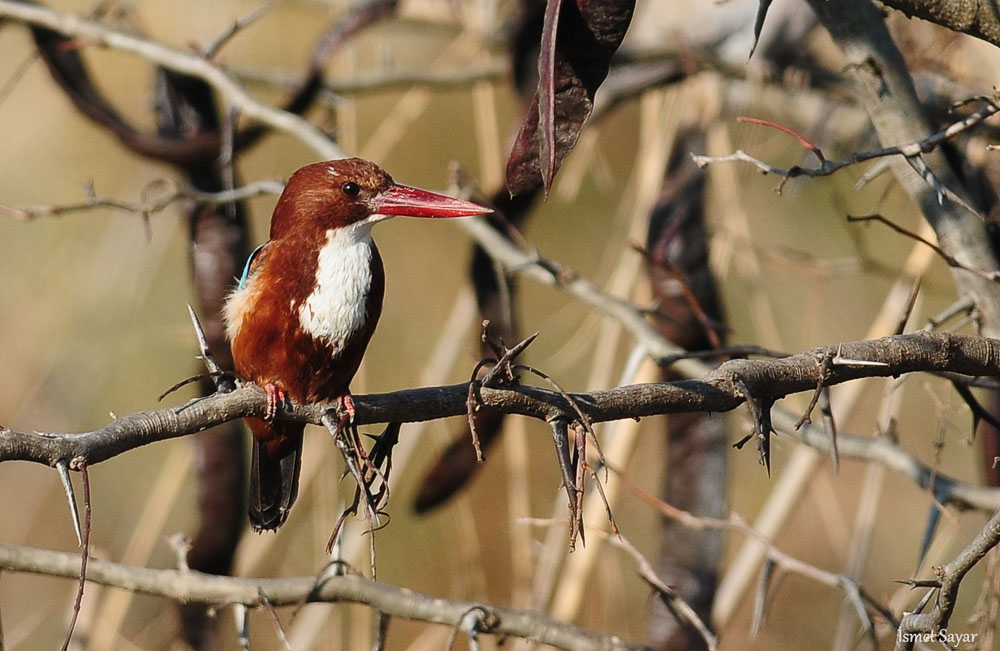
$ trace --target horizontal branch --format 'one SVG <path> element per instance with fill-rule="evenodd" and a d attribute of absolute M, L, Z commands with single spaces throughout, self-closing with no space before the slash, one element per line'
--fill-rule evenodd
<path fill-rule="evenodd" d="M 461 626 L 470 613 L 480 612 L 481 633 L 512 636 L 565 649 L 604 651 L 637 651 L 648 647 L 627 642 L 615 636 L 597 634 L 556 620 L 540 612 L 501 607 L 474 602 L 437 598 L 355 576 L 332 576 L 318 581 L 316 577 L 303 577 L 271 579 L 218 576 L 187 570 L 152 569 L 92 559 L 88 562 L 87 581 L 185 602 L 193 602 L 211 605 L 240 603 L 251 607 L 297 605 L 304 602 L 344 602 L 366 604 L 386 615 L 450 626 Z M 70 578 L 79 578 L 80 557 L 74 554 L 0 543 L 0 568 Z"/>
<path fill-rule="evenodd" d="M 820 373 L 826 373 L 823 383 L 828 386 L 866 377 L 888 377 L 914 372 L 948 372 L 971 376 L 1000 376 L 1000 340 L 957 334 L 920 332 L 813 349 L 780 359 L 730 360 L 700 379 L 632 385 L 587 393 L 564 394 L 536 387 L 478 388 L 478 408 L 527 416 L 550 422 L 555 420 L 578 421 L 582 412 L 592 423 L 681 412 L 724 412 L 734 409 L 748 398 L 770 402 L 794 393 L 815 390 Z M 0 461 L 23 460 L 54 466 L 62 463 L 76 469 L 82 461 L 90 466 L 142 445 L 194 433 L 237 418 L 264 415 L 267 400 L 263 389 L 246 383 L 233 392 L 194 399 L 183 405 L 122 416 L 99 430 L 81 434 L 28 433 L 0 427 Z M 355 396 L 357 425 L 393 422 L 417 422 L 464 415 L 467 409 L 468 383 L 455 385 L 410 389 L 390 393 Z M 331 404 L 297 405 L 279 414 L 279 418 L 320 424 Z"/>
<path fill-rule="evenodd" d="M 161 180 L 149 185 L 166 185 L 166 190 L 161 194 L 146 197 L 140 202 L 133 202 L 97 195 L 89 184 L 85 187 L 87 198 L 81 202 L 50 205 L 12 205 L 0 203 L 1 209 L 24 221 L 28 221 L 45 217 L 54 217 L 101 208 L 111 208 L 137 214 L 145 217 L 162 211 L 178 201 L 194 201 L 207 204 L 219 205 L 237 202 L 263 195 L 280 195 L 284 185 L 276 181 L 257 181 L 234 189 L 217 192 L 205 192 L 183 187 L 177 187 L 171 180 Z"/>

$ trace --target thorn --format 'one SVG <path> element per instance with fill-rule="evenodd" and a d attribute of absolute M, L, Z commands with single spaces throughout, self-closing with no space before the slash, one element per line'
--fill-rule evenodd
<path fill-rule="evenodd" d="M 775 577 L 776 565 L 772 557 L 768 556 L 764 560 L 761 567 L 755 592 L 752 619 L 750 633 L 751 639 L 756 639 L 761 628 L 767 613 L 769 604 L 768 599 L 768 594 L 772 585 L 772 581 Z"/>
<path fill-rule="evenodd" d="M 552 433 L 559 465 L 562 475 L 564 487 L 569 501 L 569 547 L 572 552 L 579 532 L 581 506 L 579 499 L 583 491 L 582 481 L 578 484 L 576 480 L 577 467 L 570 454 L 568 431 L 567 423 L 563 420 L 557 420 L 551 423 Z"/>
<path fill-rule="evenodd" d="M 336 565 L 340 566 L 343 560 L 343 536 L 338 532 L 336 536 L 331 540 L 327 550 L 332 565 Z M 340 575 L 339 570 L 335 575 Z"/>
<path fill-rule="evenodd" d="M 918 554 L 917 565 L 918 569 L 924 562 L 929 551 L 942 515 L 942 511 L 936 499 L 931 504 L 930 511 L 925 526 Z"/>
<path fill-rule="evenodd" d="M 842 344 L 839 344 L 837 353 L 831 360 L 831 364 L 847 366 L 861 366 L 884 367 L 889 366 L 888 363 L 877 361 L 846 358 L 842 356 Z"/>
<path fill-rule="evenodd" d="M 202 358 L 205 362 L 210 371 L 219 371 L 218 367 L 215 365 L 214 360 L 209 352 L 207 338 L 202 325 L 193 307 L 189 304 L 187 304 L 188 311 L 194 328 L 201 353 Z"/>
<path fill-rule="evenodd" d="M 83 539 L 80 515 L 74 492 L 72 482 L 70 477 L 68 464 L 64 461 L 59 461 L 56 466 L 68 501 L 72 518 L 75 533 L 78 540 L 78 546 L 83 547 Z"/>
<path fill-rule="evenodd" d="M 236 387 L 236 383 L 232 375 L 224 371 L 214 357 L 210 349 L 204 329 L 193 307 L 187 303 L 188 311 L 195 331 L 200 353 L 198 358 L 202 360 L 214 381 L 217 391 L 224 393 L 234 391 Z M 166 393 L 172 392 L 173 388 Z"/>

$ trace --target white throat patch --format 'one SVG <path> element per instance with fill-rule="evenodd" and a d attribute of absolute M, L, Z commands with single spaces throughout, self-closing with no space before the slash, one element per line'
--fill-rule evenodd
<path fill-rule="evenodd" d="M 364 322 L 367 301 L 372 279 L 371 267 L 373 248 L 370 232 L 372 224 L 367 220 L 345 227 L 326 231 L 326 242 L 319 251 L 315 285 L 305 302 L 299 306 L 298 313 L 301 328 L 315 339 L 324 340 L 337 351 L 342 349 L 347 339 L 361 328 Z"/>

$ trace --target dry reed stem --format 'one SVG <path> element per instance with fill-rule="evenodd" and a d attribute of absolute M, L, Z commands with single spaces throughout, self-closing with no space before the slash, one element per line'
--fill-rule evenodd
<path fill-rule="evenodd" d="M 141 566 L 149 566 L 151 557 L 158 544 L 164 544 L 170 532 L 166 529 L 166 522 L 177 509 L 177 501 L 185 485 L 190 481 L 192 460 L 190 446 L 172 445 L 162 464 L 159 472 L 128 541 L 117 559 L 122 563 Z M 120 590 L 110 590 L 105 592 L 96 616 L 96 622 L 90 643 L 92 649 L 99 650 L 116 648 L 118 636 L 125 637 L 122 630 L 127 615 L 136 596 L 135 592 Z"/>
<path fill-rule="evenodd" d="M 535 603 L 540 606 L 561 598 L 573 611 L 580 605 L 590 568 L 580 565 L 577 569 L 578 576 L 562 596 L 558 596 L 563 588 L 556 587 L 558 579 L 557 574 L 567 560 L 567 551 L 564 532 L 553 529 L 547 532 L 535 575 Z M 668 152 L 659 154 L 660 163 L 648 156 L 640 157 L 654 168 L 659 164 L 659 180 L 652 184 L 653 174 L 645 175 L 645 192 L 638 198 L 640 184 L 639 161 L 633 168 L 616 211 L 615 224 L 626 224 L 629 230 L 616 251 L 628 251 L 629 241 L 643 241 L 650 208 L 660 184 Z M 597 329 L 591 335 L 598 346 L 589 343 L 584 333 L 577 331 L 569 338 L 578 350 L 591 352 L 591 370 L 584 386 L 609 386 L 612 381 L 623 329 L 619 321 L 601 318 L 592 322 Z M 611 296 L 623 296 L 629 294 L 639 272 L 641 261 L 639 256 L 627 253 L 618 255 L 613 268 L 609 270 L 602 291 Z M 645 114 L 662 112 L 663 90 L 648 95 Z M 646 122 L 646 131 L 640 142 L 665 144 L 673 138 L 656 138 L 658 134 L 648 132 L 653 119 Z M 557 517 L 565 517 L 565 497 L 560 490 L 556 495 L 553 510 Z M 598 506 L 590 506 L 598 497 L 591 492 L 583 506 L 585 524 Z M 597 429 L 602 434 L 608 430 L 617 431 L 613 426 L 600 425 Z M 606 522 L 602 502 L 600 509 L 597 522 Z M 623 381 L 628 382 L 634 377 L 628 373 Z M 562 586 L 568 580 L 564 570 Z M 563 349 L 569 354 L 572 348 L 568 346 Z M 589 563 L 595 557 L 588 554 Z M 571 156 L 566 160 L 573 161 L 575 157 Z M 560 179 L 566 171 L 564 167 Z"/>
<path fill-rule="evenodd" d="M 476 148 L 478 155 L 478 173 L 479 185 L 491 192 L 502 187 L 503 180 L 502 173 L 505 158 L 501 145 L 503 141 L 500 131 L 500 120 L 497 110 L 496 88 L 492 82 L 481 81 L 472 86 L 473 116 L 476 133 Z"/>
<path fill-rule="evenodd" d="M 506 462 L 507 520 L 507 530 L 510 540 L 511 606 L 522 608 L 532 608 L 532 596 L 531 582 L 533 575 L 532 557 L 533 539 L 529 529 L 517 525 L 518 519 L 531 516 L 531 492 L 535 487 L 531 480 L 533 475 L 528 466 L 551 463 L 551 455 L 540 452 L 540 447 L 534 447 L 536 454 L 532 454 L 534 438 L 529 436 L 527 431 L 528 423 L 523 419 L 509 419 L 504 425 L 503 442 L 503 452 Z"/>
<path fill-rule="evenodd" d="M 379 161 L 387 159 L 395 147 L 399 144 L 428 107 L 435 94 L 432 90 L 422 86 L 417 86 L 409 89 L 401 96 L 360 150 L 359 156 L 371 160 Z M 480 36 L 470 32 L 463 32 L 456 37 L 430 65 L 433 69 L 443 64 L 467 60 L 479 50 Z"/>
<path fill-rule="evenodd" d="M 769 539 L 773 539 L 787 520 L 823 457 L 810 448 L 800 447 L 795 449 L 786 464 L 768 499 L 759 512 L 753 526 Z M 766 553 L 765 548 L 757 541 L 746 540 L 730 564 L 720 582 L 712 612 L 712 621 L 721 628 L 732 618 L 750 586 Z M 912 247 L 904 267 L 907 277 L 897 281 L 887 295 L 880 311 L 871 324 L 867 334 L 873 337 L 894 331 L 900 314 L 909 297 L 910 278 L 922 276 L 933 260 L 933 256 L 926 247 L 917 244 Z M 868 389 L 871 381 L 867 380 L 840 387 L 833 403 L 835 421 L 842 424 Z"/>
<path fill-rule="evenodd" d="M 684 100 L 683 93 L 659 90 L 645 93 L 640 101 L 640 148 L 618 210 L 630 216 L 626 242 L 645 240 L 650 212 L 659 194 L 672 147 L 679 129 L 680 108 Z M 587 587 L 603 546 L 601 538 L 596 538 L 569 556 L 564 566 L 563 575 L 553 599 L 551 611 L 557 618 L 570 621 L 576 616 L 587 594 Z M 611 440 L 606 454 L 607 462 L 614 467 L 626 467 L 638 441 L 639 424 L 632 421 L 620 421 L 611 425 L 605 438 Z M 612 278 L 612 284 L 604 289 L 611 295 L 639 294 L 635 284 L 642 262 L 641 257 L 628 253 L 626 249 Z M 593 490 L 583 499 L 583 523 L 590 528 L 605 529 L 608 525 L 605 505 L 597 491 Z M 646 363 L 636 378 L 623 378 L 621 383 L 655 381 L 659 376 L 659 370 Z M 609 382 L 613 359 L 607 356 L 603 363 L 592 370 L 592 381 Z M 608 478 L 604 491 L 608 504 L 613 510 L 621 487 L 616 479 Z M 609 355 L 618 349 L 614 341 L 602 337 L 600 349 Z M 622 329 L 615 323 L 616 338 Z"/>
<path fill-rule="evenodd" d="M 860 582 L 866 566 L 870 546 L 874 537 L 879 503 L 887 470 L 884 466 L 870 464 L 866 466 L 850 541 L 847 547 L 844 574 L 855 580 Z M 896 422 L 903 408 L 904 378 L 896 378 L 885 382 L 876 426 L 877 430 L 876 435 L 891 436 Z M 835 648 L 844 648 L 855 636 L 855 612 L 851 604 L 845 600 L 841 605 L 834 637 Z"/>

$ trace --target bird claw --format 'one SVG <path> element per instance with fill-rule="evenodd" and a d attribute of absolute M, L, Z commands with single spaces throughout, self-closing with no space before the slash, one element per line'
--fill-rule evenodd
<path fill-rule="evenodd" d="M 340 419 L 340 427 L 343 428 L 349 425 L 353 424 L 356 414 L 356 410 L 352 395 L 349 392 L 340 397 L 341 408 Z"/>
<path fill-rule="evenodd" d="M 286 399 L 286 393 L 281 389 L 272 383 L 268 383 L 264 386 L 267 396 L 267 403 L 264 416 L 264 420 L 270 422 L 274 420 L 277 414 L 279 405 L 284 403 Z"/>

